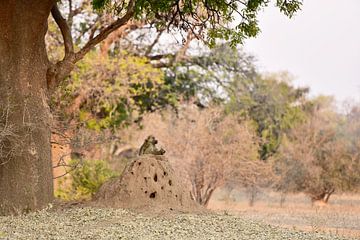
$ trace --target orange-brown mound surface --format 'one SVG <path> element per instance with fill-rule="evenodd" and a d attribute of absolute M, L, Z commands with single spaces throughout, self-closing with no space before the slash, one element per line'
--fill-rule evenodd
<path fill-rule="evenodd" d="M 101 206 L 117 208 L 126 208 L 149 211 L 168 210 L 191 212 L 197 211 L 201 209 L 199 205 L 192 199 L 190 192 L 176 175 L 169 162 L 164 156 L 147 155 L 143 155 L 130 162 L 124 170 L 121 176 L 104 184 L 94 198 L 95 204 Z"/>

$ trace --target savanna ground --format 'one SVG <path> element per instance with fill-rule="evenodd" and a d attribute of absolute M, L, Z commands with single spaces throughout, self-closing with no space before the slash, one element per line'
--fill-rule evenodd
<path fill-rule="evenodd" d="M 256 220 L 250 219 L 254 214 L 239 216 L 224 213 L 220 214 L 186 214 L 182 213 L 172 214 L 141 214 L 121 209 L 113 209 L 85 208 L 77 207 L 68 209 L 62 211 L 44 210 L 23 216 L 13 217 L 0 217 L 0 239 L 32 239 L 52 239 L 57 240 L 80 239 L 170 239 L 231 239 L 254 240 L 281 240 L 285 239 L 294 240 L 342 240 L 359 239 L 355 236 L 342 236 L 333 232 L 307 231 L 279 227 Z"/>
<path fill-rule="evenodd" d="M 225 190 L 216 191 L 212 201 L 209 204 L 209 208 L 215 210 L 225 211 L 231 214 L 237 215 L 254 220 L 264 222 L 272 225 L 295 230 L 301 230 L 311 232 L 319 232 L 351 237 L 355 237 L 355 239 L 360 239 L 360 194 L 334 194 L 327 205 L 317 204 L 312 204 L 308 197 L 303 194 L 290 194 L 286 195 L 285 201 L 282 206 L 280 205 L 281 199 L 281 194 L 271 191 L 263 191 L 259 192 L 253 206 L 249 206 L 249 198 L 245 190 L 234 190 L 230 192 Z"/>
<path fill-rule="evenodd" d="M 209 206 L 213 211 L 198 213 L 166 212 L 148 213 L 142 213 L 121 209 L 96 208 L 80 205 L 61 207 L 53 207 L 37 212 L 15 217 L 0 217 L 0 239 L 54 239 L 58 240 L 77 239 L 195 239 L 228 239 L 261 240 L 347 240 L 360 238 L 360 218 L 359 195 L 337 195 L 333 196 L 329 205 L 324 207 L 312 206 L 306 197 L 301 194 L 288 196 L 283 207 L 279 207 L 280 195 L 272 192 L 262 192 L 258 197 L 253 207 L 248 206 L 248 200 L 244 192 L 233 191 L 229 196 L 226 191 L 217 191 Z"/>

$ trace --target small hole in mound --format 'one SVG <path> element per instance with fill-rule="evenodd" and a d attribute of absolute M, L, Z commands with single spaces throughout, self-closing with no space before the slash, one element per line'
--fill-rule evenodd
<path fill-rule="evenodd" d="M 167 176 L 167 172 L 164 171 L 163 175 L 166 176 Z"/>
<path fill-rule="evenodd" d="M 164 187 L 164 186 L 162 186 L 161 188 L 163 191 Z"/>
<path fill-rule="evenodd" d="M 179 195 L 175 195 L 176 199 L 178 196 Z"/>
<path fill-rule="evenodd" d="M 141 162 L 138 162 L 139 167 L 141 164 Z"/>
<path fill-rule="evenodd" d="M 146 194 L 149 192 L 147 191 L 143 192 Z"/>
<path fill-rule="evenodd" d="M 132 175 L 134 175 L 134 172 L 131 172 Z"/>
<path fill-rule="evenodd" d="M 156 192 L 154 192 L 150 194 L 149 197 L 151 198 L 155 198 L 156 196 Z"/>
<path fill-rule="evenodd" d="M 151 165 L 152 166 L 154 166 L 153 162 Z"/>
<path fill-rule="evenodd" d="M 155 172 L 154 178 L 153 178 L 156 183 L 158 179 L 157 177 L 157 174 Z"/>
<path fill-rule="evenodd" d="M 147 177 L 144 177 L 145 182 L 147 179 Z"/>
<path fill-rule="evenodd" d="M 168 208 L 172 211 L 174 209 L 172 208 Z"/>
<path fill-rule="evenodd" d="M 172 181 L 170 179 L 168 183 L 170 187 L 171 185 L 172 187 Z"/>

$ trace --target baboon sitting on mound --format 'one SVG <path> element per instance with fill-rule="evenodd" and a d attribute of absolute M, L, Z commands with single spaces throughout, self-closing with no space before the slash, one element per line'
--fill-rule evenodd
<path fill-rule="evenodd" d="M 147 137 L 144 142 L 140 148 L 139 153 L 139 155 L 149 154 L 158 155 L 164 155 L 166 151 L 163 148 L 157 149 L 156 145 L 158 142 L 155 138 L 155 137 L 151 135 Z"/>

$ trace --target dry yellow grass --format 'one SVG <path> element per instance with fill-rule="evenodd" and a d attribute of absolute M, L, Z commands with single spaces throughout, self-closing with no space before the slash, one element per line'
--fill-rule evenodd
<path fill-rule="evenodd" d="M 281 208 L 280 204 L 281 194 L 270 191 L 263 191 L 259 194 L 258 198 L 253 207 L 249 206 L 246 194 L 244 190 L 232 191 L 230 194 L 223 190 L 216 192 L 208 207 L 214 210 L 227 211 L 234 214 L 238 214 L 247 218 L 262 221 L 266 223 L 282 227 L 313 232 L 323 232 L 337 235 L 354 237 L 360 239 L 360 194 L 335 194 L 331 197 L 328 205 L 318 204 L 311 204 L 311 201 L 303 194 L 295 194 L 287 195 L 285 202 Z"/>

